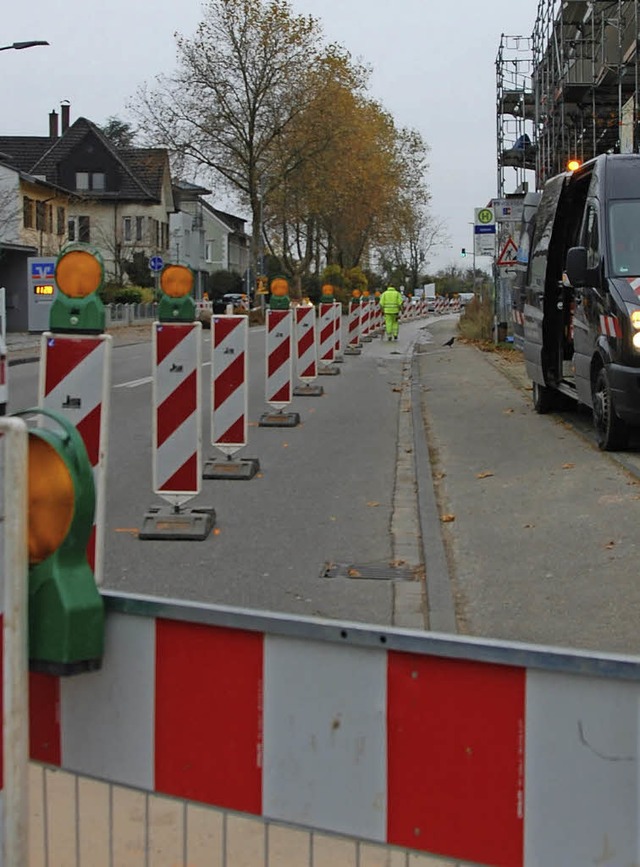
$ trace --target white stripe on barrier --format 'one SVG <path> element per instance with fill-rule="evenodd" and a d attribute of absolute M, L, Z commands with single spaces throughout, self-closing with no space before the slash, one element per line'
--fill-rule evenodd
<path fill-rule="evenodd" d="M 282 409 L 292 401 L 292 331 L 293 315 L 291 310 L 276 310 L 268 309 L 266 324 L 266 354 L 265 391 L 266 403 L 278 410 Z"/>
<path fill-rule="evenodd" d="M 98 584 L 102 584 L 104 568 L 104 545 L 106 502 L 106 482 L 110 404 L 111 360 L 112 339 L 110 335 L 70 335 L 45 332 L 41 338 L 41 361 L 39 381 L 39 406 L 62 414 L 79 432 L 85 445 L 93 470 L 96 489 L 96 506 L 94 522 L 94 531 L 88 545 L 88 558 Z M 40 423 L 46 426 L 54 424 L 43 417 Z"/>
<path fill-rule="evenodd" d="M 200 396 L 201 360 L 201 322 L 173 323 L 154 322 L 153 327 L 153 437 L 152 441 L 153 461 L 153 492 L 177 507 L 199 493 L 201 484 L 201 419 Z"/>
<path fill-rule="evenodd" d="M 211 365 L 212 413 L 211 422 L 211 444 L 227 455 L 232 455 L 248 443 L 248 317 L 240 315 L 229 316 L 214 316 L 212 320 L 211 335 L 212 358 Z"/>

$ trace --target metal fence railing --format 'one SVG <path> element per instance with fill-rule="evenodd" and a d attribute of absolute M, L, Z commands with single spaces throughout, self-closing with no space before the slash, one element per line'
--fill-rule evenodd
<path fill-rule="evenodd" d="M 106 313 L 106 328 L 121 325 L 131 325 L 139 322 L 141 323 L 154 321 L 157 317 L 157 312 L 158 304 L 154 302 L 133 304 L 115 303 L 105 305 Z"/>

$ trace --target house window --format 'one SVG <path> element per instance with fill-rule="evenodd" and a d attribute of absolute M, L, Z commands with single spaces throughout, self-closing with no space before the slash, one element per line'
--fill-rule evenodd
<path fill-rule="evenodd" d="M 144 217 L 136 217 L 136 235 L 135 240 L 139 242 L 143 240 L 143 223 Z"/>
<path fill-rule="evenodd" d="M 169 245 L 169 227 L 168 223 L 161 223 L 161 237 L 162 249 L 164 250 L 168 249 Z"/>
<path fill-rule="evenodd" d="M 90 243 L 90 220 L 89 216 L 79 216 L 77 217 L 70 217 L 68 223 L 68 238 L 70 242 L 77 241 L 83 243 Z"/>
<path fill-rule="evenodd" d="M 64 207 L 58 206 L 56 210 L 57 218 L 57 229 L 56 234 L 60 236 L 65 234 L 65 229 L 66 215 Z"/>
<path fill-rule="evenodd" d="M 79 191 L 105 191 L 105 174 L 101 172 L 76 172 L 76 189 Z"/>
<path fill-rule="evenodd" d="M 206 241 L 205 246 L 205 260 L 208 264 L 213 262 L 214 248 L 214 241 Z"/>
<path fill-rule="evenodd" d="M 89 216 L 78 216 L 78 240 L 82 243 L 90 243 L 90 220 Z"/>
<path fill-rule="evenodd" d="M 36 229 L 42 231 L 46 231 L 47 227 L 46 224 L 46 215 L 47 211 L 46 207 L 46 203 L 42 201 L 36 201 Z"/>
<path fill-rule="evenodd" d="M 131 242 L 132 238 L 132 217 L 123 217 L 123 240 L 126 242 Z"/>
<path fill-rule="evenodd" d="M 24 228 L 33 228 L 33 200 L 25 195 L 23 198 L 23 220 Z"/>

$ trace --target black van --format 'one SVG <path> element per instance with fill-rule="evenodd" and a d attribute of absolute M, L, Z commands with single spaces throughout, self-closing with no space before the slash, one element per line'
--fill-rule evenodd
<path fill-rule="evenodd" d="M 525 285 L 523 350 L 528 374 L 533 383 L 534 407 L 540 413 L 559 407 L 563 395 L 591 408 L 599 447 L 608 451 L 626 447 L 631 427 L 640 427 L 640 155 L 605 154 L 592 159 L 573 172 L 559 175 L 547 181 L 537 211 Z"/>

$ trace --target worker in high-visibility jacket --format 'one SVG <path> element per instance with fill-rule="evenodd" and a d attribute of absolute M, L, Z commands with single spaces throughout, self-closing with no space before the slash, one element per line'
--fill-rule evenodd
<path fill-rule="evenodd" d="M 390 286 L 380 295 L 379 304 L 383 311 L 385 319 L 385 330 L 387 338 L 389 341 L 398 339 L 399 324 L 398 323 L 400 311 L 402 307 L 404 299 L 401 293 L 394 286 Z"/>

